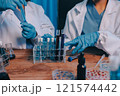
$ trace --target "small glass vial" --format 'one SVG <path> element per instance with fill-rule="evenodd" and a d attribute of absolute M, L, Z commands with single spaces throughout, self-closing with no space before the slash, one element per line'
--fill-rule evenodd
<path fill-rule="evenodd" d="M 7 73 L 6 72 L 6 71 L 3 64 L 3 58 L 0 54 L 0 80 L 10 80 L 10 79 Z"/>
<path fill-rule="evenodd" d="M 9 44 L 5 44 L 6 50 L 9 54 L 9 58 L 11 59 L 15 59 L 15 55 L 13 50 L 12 47 L 12 43 L 7 43 Z"/>
<path fill-rule="evenodd" d="M 0 74 L 2 72 L 6 72 L 6 71 L 3 64 L 3 58 L 0 54 Z"/>

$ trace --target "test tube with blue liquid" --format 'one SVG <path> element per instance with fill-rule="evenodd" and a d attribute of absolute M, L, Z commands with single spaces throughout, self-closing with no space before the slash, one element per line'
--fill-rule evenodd
<path fill-rule="evenodd" d="M 49 60 L 51 53 L 50 55 L 51 48 L 50 50 L 51 42 L 50 38 L 47 38 L 47 52 L 46 50 L 47 56 L 46 56 Z"/>
<path fill-rule="evenodd" d="M 40 61 L 40 46 L 39 45 L 35 45 L 33 52 L 35 53 L 33 53 L 34 57 L 34 63 L 37 63 L 35 62 L 39 63 Z"/>
<path fill-rule="evenodd" d="M 43 59 L 41 59 L 41 48 L 40 44 L 41 40 L 41 37 L 39 37 L 35 39 L 35 45 L 33 49 L 33 55 L 34 59 L 33 57 L 34 63 L 35 65 L 36 61 L 38 63 L 43 61 L 39 61 Z"/>
<path fill-rule="evenodd" d="M 43 44 L 44 41 L 42 37 L 40 43 L 41 53 L 41 57 L 43 61 L 45 58 L 45 54 L 46 50 L 44 48 L 44 42 Z"/>
<path fill-rule="evenodd" d="M 51 54 L 50 58 L 51 60 L 55 60 L 55 46 L 56 48 L 55 43 L 55 38 L 52 38 L 51 41 Z"/>

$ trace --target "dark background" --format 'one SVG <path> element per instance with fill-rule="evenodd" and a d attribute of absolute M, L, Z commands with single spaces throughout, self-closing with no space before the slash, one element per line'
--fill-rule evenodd
<path fill-rule="evenodd" d="M 59 0 L 58 7 L 58 29 L 63 29 L 64 27 L 65 22 L 66 18 L 67 12 L 72 8 L 78 3 L 84 0 Z"/>

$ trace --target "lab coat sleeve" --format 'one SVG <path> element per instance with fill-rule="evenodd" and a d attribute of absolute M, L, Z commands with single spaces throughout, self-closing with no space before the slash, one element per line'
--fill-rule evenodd
<path fill-rule="evenodd" d="M 96 44 L 95 45 L 96 47 L 103 50 L 109 54 L 110 55 L 114 54 L 116 50 L 120 49 L 120 36 L 119 36 L 107 31 L 99 31 L 100 35 L 98 40 Z M 119 30 L 119 32 L 120 32 L 120 31 Z"/>
<path fill-rule="evenodd" d="M 116 13 L 114 13 L 106 15 L 106 17 L 104 17 L 104 23 L 109 25 L 104 25 L 109 27 L 107 28 L 112 27 L 109 31 L 99 31 L 100 35 L 98 41 L 96 45 L 96 47 L 103 50 L 109 54 L 112 55 L 114 55 L 117 50 L 120 50 L 120 10 L 119 12 L 120 8 L 120 2 L 117 0 L 115 1 L 113 0 L 114 3 L 112 4 L 117 3 L 113 6 L 115 6 L 113 10 L 112 8 L 111 10 Z M 110 19 L 112 20 L 109 20 Z M 112 23 L 114 24 L 111 24 Z"/>
<path fill-rule="evenodd" d="M 53 25 L 48 17 L 44 14 L 43 15 L 43 16 L 45 20 L 45 21 L 46 22 L 42 23 L 41 28 L 43 29 L 42 32 L 46 34 L 46 31 L 49 35 L 50 33 L 54 38 L 55 32 L 55 30 Z M 38 32 L 38 34 L 39 34 L 39 33 Z"/>
<path fill-rule="evenodd" d="M 40 26 L 36 28 L 37 35 L 36 38 L 35 38 L 31 40 L 34 45 L 35 43 L 35 39 L 40 36 L 43 36 L 45 34 L 51 34 L 54 38 L 55 32 L 54 34 L 55 30 L 54 27 L 50 20 L 45 14 L 43 8 L 39 5 L 32 3 L 33 6 L 34 4 L 34 9 L 32 10 L 35 10 L 36 18 L 37 20 L 38 18 L 39 25 Z"/>
<path fill-rule="evenodd" d="M 38 29 L 38 35 L 42 36 L 41 35 L 41 33 L 48 34 L 47 33 L 52 35 L 54 38 L 55 32 L 54 34 L 55 30 L 54 27 L 50 20 L 45 14 L 43 8 L 41 6 L 37 6 L 38 8 L 37 7 L 38 14 L 38 18 L 41 18 L 39 19 L 38 19 L 40 23 L 40 29 L 43 29 L 41 31 L 43 32 L 40 32 Z"/>
<path fill-rule="evenodd" d="M 67 42 L 71 40 L 71 38 L 69 28 L 69 21 L 70 23 L 69 19 L 69 15 L 67 13 L 67 16 L 64 29 L 63 28 L 63 32 L 65 35 L 65 42 Z"/>
<path fill-rule="evenodd" d="M 68 12 L 66 19 L 65 28 L 64 26 L 63 32 L 65 35 L 65 42 L 67 42 L 73 40 L 76 34 L 75 32 L 77 31 L 73 22 L 73 17 L 72 19 L 73 15 L 72 17 L 70 12 Z M 72 26 L 71 27 L 71 25 L 72 25 Z"/>

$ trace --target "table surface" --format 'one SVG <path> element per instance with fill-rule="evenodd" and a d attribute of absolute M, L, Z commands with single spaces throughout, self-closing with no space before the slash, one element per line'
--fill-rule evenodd
<path fill-rule="evenodd" d="M 77 69 L 78 61 L 77 59 L 72 61 L 72 62 L 65 61 L 67 62 L 65 63 L 45 63 L 33 64 L 32 55 L 32 50 L 14 50 L 14 52 L 16 56 L 16 58 L 12 60 L 10 60 L 10 65 L 6 67 L 7 72 L 11 80 L 52 80 L 52 71 L 57 70 L 55 69 L 66 70 L 72 70 L 70 71 L 75 72 L 75 77 L 77 74 Z M 85 56 L 84 56 L 86 60 L 86 67 L 89 68 L 94 67 L 98 61 L 101 57 L 101 56 L 85 53 Z M 68 57 L 69 56 L 66 56 L 66 61 Z M 106 59 L 107 59 L 107 57 L 103 58 Z"/>

